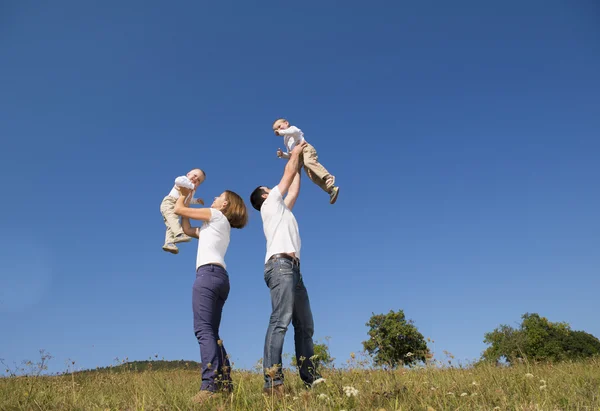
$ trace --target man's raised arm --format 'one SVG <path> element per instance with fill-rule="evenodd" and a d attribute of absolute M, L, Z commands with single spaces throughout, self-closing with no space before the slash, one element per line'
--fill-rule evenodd
<path fill-rule="evenodd" d="M 280 192 L 283 197 L 288 191 L 295 177 L 298 172 L 300 163 L 299 157 L 306 143 L 305 142 L 297 144 L 292 151 L 290 158 L 287 163 L 284 170 L 284 174 L 278 186 Z"/>
<path fill-rule="evenodd" d="M 293 181 L 288 190 L 288 193 L 284 200 L 285 204 L 291 211 L 294 206 L 300 191 L 300 187 L 301 177 L 300 171 L 298 170 L 293 180 Z"/>

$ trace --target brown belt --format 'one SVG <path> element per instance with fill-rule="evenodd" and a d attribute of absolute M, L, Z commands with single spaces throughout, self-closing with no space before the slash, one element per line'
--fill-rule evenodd
<path fill-rule="evenodd" d="M 275 254 L 270 257 L 269 260 L 269 261 L 281 258 L 290 261 L 294 264 L 299 266 L 300 264 L 300 260 L 297 258 L 284 253 L 278 253 L 280 254 Z"/>

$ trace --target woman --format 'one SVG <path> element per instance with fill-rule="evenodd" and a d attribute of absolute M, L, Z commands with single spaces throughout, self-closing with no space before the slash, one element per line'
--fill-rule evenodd
<path fill-rule="evenodd" d="M 220 390 L 230 391 L 232 389 L 230 373 L 230 363 L 225 349 L 219 336 L 219 328 L 222 310 L 230 290 L 230 283 L 224 259 L 230 240 L 231 227 L 241 229 L 246 225 L 248 218 L 246 207 L 241 197 L 232 191 L 226 191 L 216 198 L 210 208 L 190 208 L 183 202 L 189 193 L 188 189 L 180 188 L 181 194 L 175 205 L 175 213 L 182 217 L 182 227 L 185 234 L 199 239 L 196 266 L 196 277 L 193 287 L 192 301 L 194 320 L 194 331 L 200 345 L 202 368 L 202 381 L 200 392 L 193 398 L 193 402 L 202 403 Z M 200 228 L 190 226 L 189 218 L 204 221 Z"/>

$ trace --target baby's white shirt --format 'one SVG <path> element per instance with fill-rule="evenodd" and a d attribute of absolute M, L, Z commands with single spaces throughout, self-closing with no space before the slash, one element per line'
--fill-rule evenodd
<path fill-rule="evenodd" d="M 201 204 L 198 199 L 194 198 L 195 191 L 195 187 L 193 183 L 185 176 L 180 176 L 175 179 L 175 184 L 171 190 L 168 196 L 178 199 L 180 196 L 180 192 L 175 188 L 178 186 L 188 188 L 192 190 L 188 196 L 189 199 L 191 196 L 190 204 Z"/>
<path fill-rule="evenodd" d="M 303 132 L 298 128 L 294 126 L 290 125 L 287 129 L 279 130 L 280 135 L 282 135 L 284 140 L 284 144 L 287 150 L 286 157 L 288 156 L 296 145 L 306 141 L 304 137 Z"/>

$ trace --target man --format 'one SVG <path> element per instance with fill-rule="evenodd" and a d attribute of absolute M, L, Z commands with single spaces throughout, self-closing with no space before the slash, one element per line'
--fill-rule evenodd
<path fill-rule="evenodd" d="M 292 211 L 300 190 L 300 156 L 306 143 L 302 143 L 293 148 L 280 183 L 271 189 L 263 186 L 257 187 L 251 194 L 250 201 L 253 207 L 261 213 L 267 245 L 264 276 L 271 295 L 272 312 L 265 340 L 263 363 L 265 384 L 264 391 L 283 393 L 282 353 L 285 334 L 291 321 L 294 327 L 295 354 L 300 370 L 300 376 L 306 385 L 311 385 L 319 376 L 311 359 L 314 354 L 313 341 L 314 325 L 307 291 L 304 285 L 300 269 L 300 254 L 301 242 L 298 226 Z"/>

